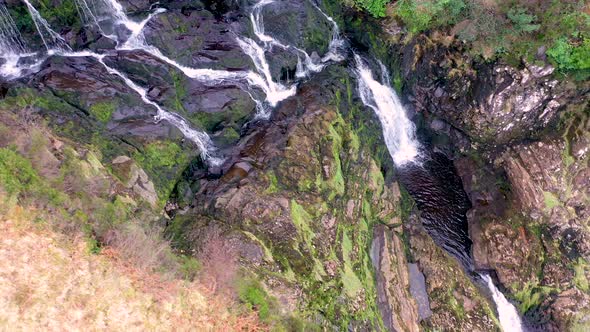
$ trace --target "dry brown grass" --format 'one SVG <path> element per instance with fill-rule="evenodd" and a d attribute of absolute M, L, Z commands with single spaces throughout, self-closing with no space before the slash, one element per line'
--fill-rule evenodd
<path fill-rule="evenodd" d="M 198 254 L 198 258 L 202 265 L 200 273 L 200 278 L 203 283 L 216 294 L 223 294 L 229 297 L 233 295 L 233 287 L 237 274 L 238 269 L 237 258 L 237 254 L 226 239 L 221 235 L 219 230 L 215 229 L 208 234 L 203 242 Z"/>
<path fill-rule="evenodd" d="M 121 331 L 259 331 L 264 329 L 259 322 L 255 311 L 245 315 L 232 314 L 232 301 L 212 289 L 197 282 L 188 282 L 164 277 L 160 274 L 140 268 L 119 251 L 110 247 L 103 249 L 100 255 L 88 254 L 87 244 L 81 236 L 72 239 L 55 232 L 49 227 L 32 223 L 39 211 L 23 208 L 16 204 L 4 205 L 0 218 L 0 330 L 21 331 L 28 330 L 61 331 L 98 330 Z M 0 192 L 0 202 L 5 202 L 6 197 Z"/>

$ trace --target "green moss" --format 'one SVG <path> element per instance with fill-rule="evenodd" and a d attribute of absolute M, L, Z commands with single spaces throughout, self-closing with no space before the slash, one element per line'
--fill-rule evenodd
<path fill-rule="evenodd" d="M 243 231 L 244 234 L 250 239 L 258 244 L 263 250 L 264 254 L 264 258 L 267 262 L 271 263 L 275 261 L 274 260 L 271 250 L 264 244 L 264 242 L 257 237 L 252 233 L 247 231 Z"/>
<path fill-rule="evenodd" d="M 110 121 L 112 114 L 116 108 L 115 104 L 112 102 L 103 101 L 105 102 L 98 102 L 90 106 L 90 113 L 98 120 L 103 123 L 107 123 Z"/>
<path fill-rule="evenodd" d="M 297 228 L 299 236 L 302 241 L 307 244 L 308 248 L 313 248 L 313 241 L 315 234 L 310 225 L 312 221 L 312 216 L 300 205 L 294 200 L 291 200 L 291 217 L 294 224 Z"/>
<path fill-rule="evenodd" d="M 556 195 L 550 192 L 545 191 L 543 192 L 545 207 L 546 205 L 546 209 L 551 210 L 555 207 L 557 206 L 561 206 L 562 205 Z"/>
<path fill-rule="evenodd" d="M 240 138 L 240 134 L 232 127 L 228 127 L 224 128 L 219 137 L 218 142 L 223 145 L 229 145 L 235 143 Z"/>
<path fill-rule="evenodd" d="M 278 184 L 278 180 L 276 174 L 272 170 L 267 173 L 267 177 L 269 182 L 269 184 L 265 191 L 266 194 L 271 194 L 275 193 L 279 191 Z"/>
<path fill-rule="evenodd" d="M 142 152 L 136 152 L 133 157 L 146 172 L 154 183 L 161 199 L 165 199 L 169 196 L 173 189 L 177 179 L 189 163 L 189 155 L 181 149 L 179 145 L 174 142 L 167 141 L 149 143 Z"/>
<path fill-rule="evenodd" d="M 268 322 L 271 317 L 271 305 L 274 301 L 270 297 L 259 282 L 253 279 L 246 279 L 239 282 L 238 287 L 238 295 L 240 300 L 251 309 L 257 311 L 260 319 L 264 322 Z"/>
<path fill-rule="evenodd" d="M 176 111 L 180 113 L 185 113 L 185 109 L 182 101 L 186 96 L 187 94 L 185 86 L 185 80 L 184 76 L 176 71 L 170 71 L 170 73 L 174 87 L 175 97 L 174 103 Z"/>
<path fill-rule="evenodd" d="M 574 262 L 573 266 L 574 274 L 574 283 L 578 289 L 582 291 L 587 293 L 590 289 L 588 280 L 586 277 L 586 271 L 590 270 L 588 264 L 583 258 L 578 258 L 578 260 Z"/>
<path fill-rule="evenodd" d="M 58 205 L 64 202 L 66 198 L 64 194 L 51 187 L 51 185 L 42 179 L 32 165 L 30 160 L 13 150 L 6 148 L 0 148 L 0 184 L 7 193 L 9 197 L 18 197 L 26 194 L 31 199 L 49 203 L 53 205 Z"/>
<path fill-rule="evenodd" d="M 519 302 L 518 308 L 521 313 L 524 314 L 533 309 L 537 308 L 543 301 L 548 295 L 555 291 L 555 289 L 550 287 L 542 286 L 528 282 L 522 287 L 516 286 L 516 285 L 511 288 L 516 289 L 521 289 L 514 294 L 514 298 Z"/>
<path fill-rule="evenodd" d="M 354 298 L 363 288 L 363 284 L 359 278 L 354 272 L 352 266 L 352 261 L 350 256 L 352 252 L 352 242 L 348 236 L 346 232 L 343 232 L 342 239 L 342 257 L 343 255 L 344 266 L 341 272 L 341 277 L 344 291 L 350 298 Z"/>

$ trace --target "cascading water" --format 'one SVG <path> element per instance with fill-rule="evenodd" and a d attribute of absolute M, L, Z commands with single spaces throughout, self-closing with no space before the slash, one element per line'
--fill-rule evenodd
<path fill-rule="evenodd" d="M 18 54 L 25 53 L 26 49 L 19 31 L 18 30 L 14 21 L 10 15 L 6 6 L 2 3 L 0 3 L 0 56 L 7 53 Z"/>
<path fill-rule="evenodd" d="M 87 51 L 83 52 L 72 52 L 65 42 L 50 26 L 46 20 L 42 18 L 40 14 L 28 0 L 24 0 L 40 35 L 41 36 L 49 54 L 53 54 L 66 57 L 91 57 L 95 59 L 105 67 L 109 73 L 119 76 L 131 89 L 138 93 L 144 102 L 156 108 L 157 110 L 156 120 L 166 120 L 179 129 L 183 134 L 187 138 L 196 144 L 199 149 L 204 160 L 208 160 L 210 164 L 217 165 L 221 163 L 223 159 L 212 156 L 215 149 L 209 137 L 206 133 L 192 129 L 186 120 L 177 114 L 166 111 L 156 103 L 147 98 L 147 91 L 133 82 L 121 72 L 107 65 L 104 61 L 105 55 Z M 135 40 L 141 40 L 143 34 L 142 30 L 148 20 L 159 12 L 155 12 L 147 19 L 138 24 L 132 26 L 136 29 L 130 29 Z M 79 4 L 84 6 L 90 11 L 90 7 L 84 2 Z M 115 16 L 121 17 L 120 13 Z"/>
<path fill-rule="evenodd" d="M 84 52 L 73 52 L 59 54 L 66 57 L 91 57 L 95 59 L 104 66 L 108 73 L 118 76 L 124 81 L 126 85 L 137 93 L 145 103 L 154 107 L 157 111 L 156 120 L 166 120 L 179 129 L 183 134 L 187 138 L 196 144 L 200 151 L 203 159 L 208 161 L 211 165 L 219 165 L 224 160 L 214 156 L 215 148 L 209 136 L 205 133 L 192 129 L 186 120 L 177 114 L 167 111 L 147 97 L 147 90 L 138 85 L 121 72 L 107 65 L 104 61 L 105 55 L 86 51 Z"/>
<path fill-rule="evenodd" d="M 344 58 L 339 51 L 343 44 L 342 40 L 339 36 L 339 30 L 337 25 L 333 19 L 321 11 L 318 6 L 310 2 L 320 13 L 333 24 L 333 36 L 329 46 L 329 51 L 319 62 L 312 59 L 306 51 L 296 46 L 284 44 L 271 36 L 265 33 L 262 11 L 265 5 L 273 4 L 274 0 L 261 0 L 253 6 L 250 17 L 253 28 L 253 32 L 262 45 L 260 45 L 253 40 L 245 37 L 237 39 L 239 45 L 242 49 L 252 60 L 259 75 L 257 76 L 250 74 L 248 78 L 249 83 L 258 87 L 264 91 L 267 97 L 266 100 L 273 108 L 279 102 L 297 93 L 295 84 L 287 87 L 282 84 L 273 81 L 268 62 L 264 53 L 274 47 L 278 47 L 285 50 L 293 50 L 297 53 L 298 61 L 296 69 L 296 78 L 308 77 L 311 72 L 319 72 L 324 69 L 329 61 L 342 61 Z M 269 114 L 263 110 L 258 116 L 266 117 Z"/>
<path fill-rule="evenodd" d="M 375 111 L 382 125 L 385 142 L 388 149 L 396 165 L 401 166 L 406 163 L 414 161 L 418 155 L 419 147 L 415 132 L 415 127 L 413 123 L 408 117 L 399 99 L 393 89 L 389 86 L 389 82 L 385 82 L 381 83 L 375 80 L 370 69 L 363 61 L 359 55 L 355 54 L 356 70 L 359 88 L 359 93 L 364 104 L 368 106 Z"/>
<path fill-rule="evenodd" d="M 71 49 L 64 39 L 56 32 L 52 30 L 48 22 L 44 19 L 33 5 L 27 0 L 23 0 L 26 5 L 30 15 L 39 34 L 49 54 L 58 51 L 66 52 L 67 51 L 71 51 Z"/>
<path fill-rule="evenodd" d="M 500 322 L 503 332 L 520 332 L 524 331 L 522 322 L 517 310 L 505 297 L 500 291 L 494 284 L 491 277 L 487 274 L 480 274 L 481 277 L 486 284 L 490 291 L 492 295 L 493 299 L 496 304 Z"/>
<path fill-rule="evenodd" d="M 371 69 L 359 56 L 355 55 L 359 94 L 364 104 L 374 110 L 382 125 L 385 142 L 397 168 L 401 181 L 417 203 L 424 226 L 437 244 L 457 258 L 470 271 L 474 270 L 470 255 L 471 243 L 467 231 L 466 211 L 470 208 L 470 203 L 450 160 L 440 153 L 430 152 L 421 147 L 417 140 L 414 125 L 407 115 L 398 97 L 390 85 L 389 73 L 381 63 L 381 81 L 374 79 Z M 95 0 L 89 3 L 85 0 L 75 0 L 80 17 L 87 25 L 97 27 L 104 36 L 117 42 L 117 49 L 132 51 L 141 50 L 181 71 L 188 77 L 214 83 L 225 81 L 246 81 L 253 87 L 261 89 L 266 95 L 265 104 L 273 106 L 296 93 L 296 85 L 287 86 L 273 81 L 265 52 L 275 47 L 295 51 L 299 59 L 296 72 L 296 77 L 307 77 L 312 72 L 320 72 L 330 61 L 341 61 L 346 57 L 343 48 L 346 42 L 340 36 L 338 25 L 311 0 L 309 1 L 333 26 L 332 34 L 327 53 L 321 58 L 312 59 L 306 51 L 294 45 L 284 44 L 265 33 L 262 11 L 264 7 L 275 0 L 262 0 L 253 6 L 250 16 L 255 36 L 259 42 L 246 37 L 237 37 L 238 45 L 252 60 L 257 71 L 232 72 L 221 70 L 191 68 L 180 64 L 166 56 L 157 48 L 147 43 L 143 31 L 147 23 L 156 15 L 163 13 L 165 9 L 156 9 L 139 23 L 129 19 L 120 3 L 115 0 Z M 169 112 L 148 98 L 146 89 L 136 84 L 123 73 L 104 62 L 107 55 L 90 52 L 72 52 L 63 38 L 50 27 L 48 23 L 28 0 L 24 1 L 48 53 L 66 57 L 90 57 L 95 59 L 112 75 L 116 75 L 146 103 L 157 109 L 156 120 L 166 120 L 176 127 L 200 149 L 203 158 L 215 166 L 224 160 L 215 157 L 216 150 L 207 134 L 191 128 L 188 122 L 177 114 Z M 19 59 L 28 52 L 13 21 L 4 5 L 0 2 L 0 55 L 4 60 L 0 67 L 0 75 L 6 77 L 18 77 L 23 70 L 17 66 Z M 498 310 L 501 325 L 504 331 L 522 331 L 522 323 L 515 308 L 494 285 L 489 275 L 479 274 L 491 293 Z M 255 99 L 258 109 L 264 109 L 263 102 Z M 128 33 L 117 30 L 122 25 Z"/>
<path fill-rule="evenodd" d="M 238 38 L 238 43 L 241 48 L 252 60 L 260 75 L 251 75 L 247 78 L 250 83 L 259 87 L 265 92 L 268 103 L 273 107 L 277 105 L 277 103 L 295 94 L 296 92 L 296 86 L 294 85 L 287 87 L 279 83 L 275 83 L 272 78 L 269 65 L 266 59 L 264 51 L 254 40 L 247 38 Z"/>
<path fill-rule="evenodd" d="M 11 77 L 19 76 L 22 70 L 18 65 L 18 63 L 22 55 L 28 52 L 25 46 L 21 36 L 13 20 L 4 4 L 0 2 L 0 56 L 4 62 L 0 64 L 0 76 Z"/>

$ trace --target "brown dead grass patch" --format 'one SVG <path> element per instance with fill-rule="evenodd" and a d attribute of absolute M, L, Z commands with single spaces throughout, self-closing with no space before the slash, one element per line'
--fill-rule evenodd
<path fill-rule="evenodd" d="M 15 205 L 0 215 L 0 330 L 20 331 L 25 330 L 62 331 L 98 330 L 121 331 L 258 331 L 266 330 L 260 323 L 255 312 L 240 315 L 232 311 L 233 301 L 198 283 L 167 278 L 157 273 L 142 269 L 128 260 L 116 249 L 107 247 L 98 255 L 89 254 L 87 244 L 82 237 L 67 238 L 43 224 L 35 224 L 29 221 L 36 213 Z M 0 192 L 0 200 L 5 198 Z"/>

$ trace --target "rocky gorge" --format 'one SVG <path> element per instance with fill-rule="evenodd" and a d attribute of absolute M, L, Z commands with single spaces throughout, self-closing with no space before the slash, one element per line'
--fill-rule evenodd
<path fill-rule="evenodd" d="M 26 2 L 9 0 L 0 4 L 13 21 L 23 42 L 16 65 L 7 51 L 1 53 L 0 105 L 3 137 L 13 130 L 12 117 L 45 124 L 54 136 L 92 152 L 92 159 L 119 181 L 106 195 L 114 200 L 124 192 L 155 214 L 175 250 L 198 257 L 208 239 L 219 235 L 237 260 L 243 274 L 258 281 L 277 312 L 265 318 L 271 326 L 294 330 L 491 331 L 505 329 L 497 302 L 477 273 L 491 275 L 494 283 L 518 310 L 525 331 L 583 331 L 590 327 L 590 231 L 589 189 L 590 113 L 588 80 L 575 80 L 560 73 L 541 51 L 535 62 L 483 61 L 467 53 L 462 42 L 436 32 L 411 34 L 395 21 L 374 19 L 342 2 L 330 0 L 196 1 L 31 1 L 57 37 L 32 20 Z M 378 104 L 368 103 L 361 88 L 358 56 L 382 88 L 400 95 L 400 108 L 416 127 L 415 139 L 423 160 L 419 167 L 403 167 L 394 159 Z M 107 242 L 108 235 L 93 231 L 98 242 Z M 50 160 L 62 161 L 62 151 Z"/>

